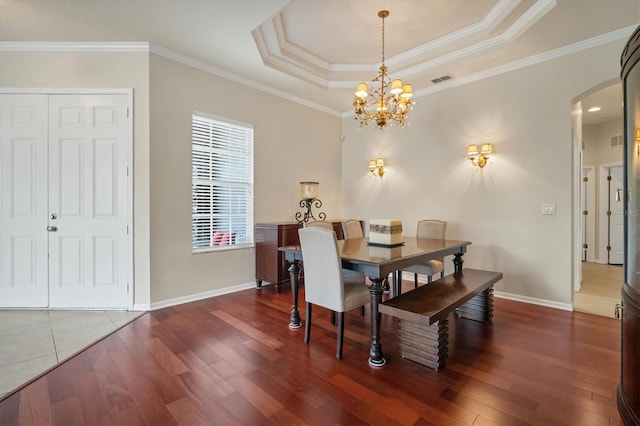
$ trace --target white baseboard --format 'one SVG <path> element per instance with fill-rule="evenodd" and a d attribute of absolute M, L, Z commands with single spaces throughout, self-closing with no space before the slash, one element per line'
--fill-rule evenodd
<path fill-rule="evenodd" d="M 255 282 L 251 282 L 221 289 L 214 290 L 180 297 L 151 303 L 149 310 L 155 310 L 176 305 L 200 300 L 208 298 L 236 292 L 256 287 Z"/>
<path fill-rule="evenodd" d="M 569 311 L 573 311 L 573 305 L 571 304 L 561 303 L 553 301 L 542 299 L 535 298 L 519 295 L 497 291 L 494 290 L 494 297 L 501 298 L 520 302 L 538 305 L 562 310 Z"/>
<path fill-rule="evenodd" d="M 132 310 L 135 311 L 149 311 L 150 309 L 150 304 L 146 303 L 148 304 L 134 304 Z"/>

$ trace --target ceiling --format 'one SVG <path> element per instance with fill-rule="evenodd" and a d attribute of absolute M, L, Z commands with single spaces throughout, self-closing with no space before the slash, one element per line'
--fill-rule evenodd
<path fill-rule="evenodd" d="M 640 20 L 640 0 L 294 0 L 0 0 L 0 39 L 3 49 L 18 49 L 22 42 L 64 42 L 101 43 L 102 48 L 124 49 L 129 43 L 148 42 L 152 51 L 190 63 L 209 71 L 334 114 L 350 112 L 355 87 L 359 81 L 370 82 L 381 62 L 381 19 L 376 15 L 380 9 L 389 9 L 390 15 L 385 21 L 385 61 L 391 77 L 412 83 L 416 98 L 444 89 L 593 45 L 605 40 L 626 39 Z M 435 84 L 431 80 L 450 75 L 451 80 Z M 50 44 L 41 44 L 43 49 L 51 48 Z"/>

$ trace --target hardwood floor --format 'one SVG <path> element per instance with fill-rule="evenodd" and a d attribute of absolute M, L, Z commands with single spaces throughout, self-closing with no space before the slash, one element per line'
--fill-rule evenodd
<path fill-rule="evenodd" d="M 382 316 L 381 340 L 388 366 L 374 370 L 367 363 L 370 335 L 369 311 L 364 318 L 355 311 L 346 314 L 343 360 L 335 360 L 335 327 L 331 325 L 329 311 L 316 307 L 310 345 L 303 344 L 303 329 L 288 330 L 291 297 L 288 288 L 277 296 L 270 285 L 260 290 L 249 290 L 149 312 L 1 401 L 0 425 L 143 424 L 321 424 L 506 425 L 622 425 L 615 400 L 620 371 L 620 322 L 595 315 L 563 311 L 496 298 L 493 324 L 486 325 L 451 316 L 449 357 L 446 368 L 437 372 L 398 356 L 395 319 Z"/>

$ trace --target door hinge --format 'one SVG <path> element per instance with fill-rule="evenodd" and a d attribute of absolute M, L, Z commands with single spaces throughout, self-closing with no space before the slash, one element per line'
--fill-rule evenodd
<path fill-rule="evenodd" d="M 126 233 L 128 236 L 129 232 L 129 225 L 127 225 L 126 228 Z"/>
<path fill-rule="evenodd" d="M 131 292 L 130 291 L 130 285 L 131 284 L 127 283 L 127 293 Z"/>
<path fill-rule="evenodd" d="M 588 177 L 583 177 L 583 182 L 588 182 Z"/>
<path fill-rule="evenodd" d="M 612 180 L 612 176 L 608 175 L 610 176 L 607 176 L 607 180 L 610 181 Z"/>
<path fill-rule="evenodd" d="M 129 167 L 126 167 L 126 175 L 128 178 L 129 174 Z"/>
<path fill-rule="evenodd" d="M 607 251 L 611 251 L 611 246 L 608 245 L 606 248 Z"/>
<path fill-rule="evenodd" d="M 126 112 L 127 114 L 127 118 L 129 118 L 129 107 L 127 107 Z"/>
<path fill-rule="evenodd" d="M 611 216 L 611 212 L 609 209 L 606 213 L 607 216 Z"/>
<path fill-rule="evenodd" d="M 587 249 L 588 248 L 588 244 L 583 244 L 582 247 L 583 249 Z"/>
<path fill-rule="evenodd" d="M 583 213 L 583 215 L 586 215 L 584 216 L 588 215 L 588 211 L 586 210 L 584 210 Z"/>

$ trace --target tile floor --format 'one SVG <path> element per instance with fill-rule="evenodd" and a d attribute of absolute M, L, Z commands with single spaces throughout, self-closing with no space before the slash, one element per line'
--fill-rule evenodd
<path fill-rule="evenodd" d="M 143 314 L 145 312 L 114 311 L 18 310 L 0 310 L 0 397 L 9 392 L 86 347 Z"/>
<path fill-rule="evenodd" d="M 613 318 L 616 305 L 621 303 L 621 291 L 624 281 L 622 266 L 582 262 L 582 281 L 581 290 L 574 294 L 574 309 L 575 311 Z"/>

